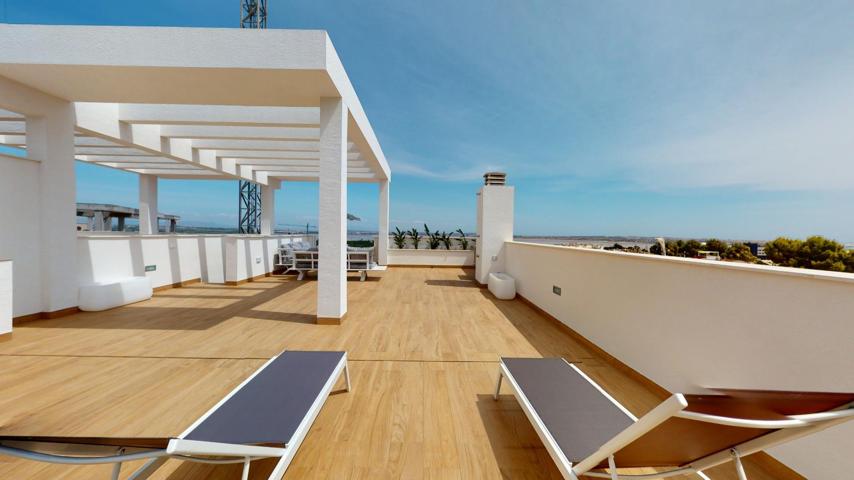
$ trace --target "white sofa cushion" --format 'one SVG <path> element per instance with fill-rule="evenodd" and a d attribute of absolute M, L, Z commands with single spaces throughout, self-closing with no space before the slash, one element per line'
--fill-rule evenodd
<path fill-rule="evenodd" d="M 79 291 L 78 307 L 84 311 L 101 311 L 152 298 L 153 290 L 150 279 L 146 277 L 128 277 L 124 278 L 81 285 Z"/>

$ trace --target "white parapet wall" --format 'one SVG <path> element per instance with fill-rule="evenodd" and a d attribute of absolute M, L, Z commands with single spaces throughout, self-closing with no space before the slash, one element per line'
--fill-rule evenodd
<path fill-rule="evenodd" d="M 672 392 L 694 393 L 717 387 L 722 388 L 854 392 L 854 275 L 848 274 L 635 254 L 578 248 L 511 242 L 505 244 L 505 271 L 515 278 L 518 293 L 632 368 Z M 808 478 L 838 478 L 838 472 L 854 471 L 854 458 L 848 452 L 854 451 L 854 423 L 843 425 L 771 450 L 773 455 Z"/>
<path fill-rule="evenodd" d="M 388 249 L 388 264 L 391 266 L 431 266 L 454 267 L 469 267 L 474 265 L 474 250 L 451 250 L 437 249 L 433 250 L 415 249 Z"/>
<path fill-rule="evenodd" d="M 78 283 L 86 283 L 133 276 L 149 276 L 154 288 L 199 280 L 210 283 L 225 283 L 238 282 L 270 273 L 275 269 L 273 258 L 279 245 L 302 240 L 312 240 L 303 235 L 147 235 L 86 233 L 78 236 Z"/>
<path fill-rule="evenodd" d="M 13 262 L 9 260 L 4 260 L 0 259 L 0 335 L 12 332 L 13 304 Z"/>

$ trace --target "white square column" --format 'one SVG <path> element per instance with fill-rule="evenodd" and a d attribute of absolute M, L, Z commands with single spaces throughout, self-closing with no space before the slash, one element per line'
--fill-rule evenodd
<path fill-rule="evenodd" d="M 273 235 L 275 224 L 275 189 L 274 185 L 261 185 L 261 201 L 260 234 L 263 235 Z"/>
<path fill-rule="evenodd" d="M 158 177 L 153 175 L 149 175 L 139 174 L 139 234 L 144 235 L 151 235 L 159 233 L 158 220 Z"/>
<path fill-rule="evenodd" d="M 76 184 L 74 158 L 74 109 L 71 103 L 62 103 L 46 108 L 44 115 L 26 117 L 26 130 L 29 158 L 39 161 L 40 215 L 40 235 L 39 258 L 41 266 L 42 296 L 42 312 L 53 313 L 75 307 L 77 303 L 77 269 L 76 258 L 77 244 L 76 221 Z"/>
<path fill-rule="evenodd" d="M 346 254 L 347 226 L 346 214 L 347 206 L 347 128 L 348 112 L 346 106 L 341 98 L 320 98 L 320 142 L 318 246 L 319 252 L 317 318 L 318 324 L 339 324 L 347 311 Z"/>
<path fill-rule="evenodd" d="M 388 265 L 389 231 L 389 200 L 390 180 L 379 181 L 379 193 L 378 204 L 379 208 L 378 217 L 378 233 L 377 256 L 377 265 Z"/>

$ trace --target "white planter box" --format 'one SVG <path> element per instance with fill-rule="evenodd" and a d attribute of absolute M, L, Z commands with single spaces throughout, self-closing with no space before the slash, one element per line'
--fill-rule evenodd
<path fill-rule="evenodd" d="M 390 266 L 454 266 L 458 267 L 474 265 L 474 250 L 428 250 L 421 249 L 417 250 L 413 249 L 388 249 L 388 262 Z"/>

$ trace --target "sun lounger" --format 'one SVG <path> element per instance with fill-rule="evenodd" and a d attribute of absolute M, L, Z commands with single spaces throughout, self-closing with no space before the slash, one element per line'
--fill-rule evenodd
<path fill-rule="evenodd" d="M 147 463 L 128 478 L 136 480 L 147 478 L 169 458 L 205 463 L 243 463 L 243 478 L 247 479 L 251 461 L 271 457 L 279 459 L 269 479 L 281 479 L 336 382 L 344 374 L 348 392 L 350 385 L 346 352 L 302 351 L 286 351 L 270 360 L 244 381 L 176 438 L 147 438 L 7 437 L 0 437 L 0 453 L 32 460 L 66 464 L 114 464 L 113 477 L 117 479 L 123 462 L 147 459 Z"/>
<path fill-rule="evenodd" d="M 740 480 L 747 478 L 741 463 L 741 457 L 832 426 L 854 418 L 854 394 L 764 391 L 754 390 L 717 390 L 716 394 L 702 395 L 674 394 L 641 418 L 637 418 L 574 365 L 559 358 L 501 358 L 495 395 L 498 400 L 502 379 L 506 379 L 514 395 L 565 479 L 576 479 L 581 476 L 613 479 L 654 479 L 694 473 L 708 479 L 701 471 L 732 460 Z M 660 473 L 640 475 L 618 475 L 617 468 L 668 468 Z"/>
<path fill-rule="evenodd" d="M 298 280 L 303 280 L 306 273 L 318 270 L 319 262 L 319 252 L 315 251 L 293 251 L 293 263 L 290 269 L 298 272 Z M 346 260 L 345 269 L 349 272 L 359 272 L 361 282 L 367 280 L 367 273 L 370 269 L 371 257 L 370 252 L 364 251 L 348 251 L 346 254 Z"/>

